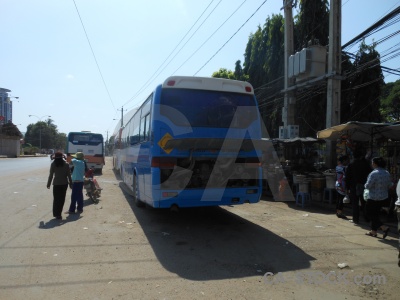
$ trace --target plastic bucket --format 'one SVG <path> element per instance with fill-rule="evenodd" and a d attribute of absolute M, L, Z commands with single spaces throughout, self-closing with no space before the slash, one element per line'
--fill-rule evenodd
<path fill-rule="evenodd" d="M 336 174 L 325 174 L 326 178 L 326 188 L 333 189 L 335 189 L 336 179 Z"/>

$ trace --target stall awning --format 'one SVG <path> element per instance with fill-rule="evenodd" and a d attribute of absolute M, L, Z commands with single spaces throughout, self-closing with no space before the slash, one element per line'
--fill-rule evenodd
<path fill-rule="evenodd" d="M 348 135 L 352 140 L 357 141 L 370 141 L 373 139 L 385 138 L 389 138 L 395 140 L 400 140 L 400 124 L 384 123 L 364 122 L 352 121 L 347 123 L 334 126 L 317 132 L 317 138 L 319 139 L 336 140 L 340 138 L 344 135 Z"/>

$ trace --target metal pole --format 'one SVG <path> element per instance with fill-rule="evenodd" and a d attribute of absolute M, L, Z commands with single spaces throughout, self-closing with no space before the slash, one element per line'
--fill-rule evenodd
<path fill-rule="evenodd" d="M 295 99 L 293 91 L 288 91 L 288 88 L 294 84 L 294 80 L 289 78 L 289 58 L 294 52 L 293 25 L 293 15 L 292 11 L 293 7 L 293 0 L 283 0 L 284 18 L 285 23 L 284 26 L 284 84 L 285 91 L 284 96 L 284 107 L 282 113 L 282 120 L 286 129 L 290 125 L 294 125 L 295 123 L 294 115 L 295 115 Z"/>
<path fill-rule="evenodd" d="M 329 42 L 328 65 L 327 99 L 326 124 L 326 128 L 341 124 L 340 123 L 340 111 L 341 89 L 341 81 L 340 77 L 341 73 L 341 0 L 330 0 L 329 32 Z M 327 149 L 327 163 L 330 168 L 336 165 L 336 160 L 335 141 L 326 141 Z"/>
<path fill-rule="evenodd" d="M 39 137 L 40 143 L 40 149 L 39 150 L 41 155 L 41 148 L 42 150 L 41 145 L 41 123 L 40 125 L 40 139 Z"/>
<path fill-rule="evenodd" d="M 41 124 L 38 125 L 40 125 L 39 130 L 39 141 L 40 153 L 41 151 L 41 140 L 42 132 L 42 128 Z M 51 118 L 50 117 L 52 116 L 48 115 L 45 115 L 41 117 L 39 117 L 36 115 L 29 115 L 29 117 L 33 117 L 31 116 L 38 118 L 39 122 L 40 124 L 41 123 L 41 119 L 45 117 Z"/>

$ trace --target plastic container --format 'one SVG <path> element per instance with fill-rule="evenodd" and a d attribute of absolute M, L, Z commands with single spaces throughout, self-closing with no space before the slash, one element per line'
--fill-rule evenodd
<path fill-rule="evenodd" d="M 326 184 L 326 178 L 322 177 L 323 178 L 313 178 L 311 182 L 311 188 L 314 190 L 323 190 L 325 188 Z"/>
<path fill-rule="evenodd" d="M 326 188 L 333 189 L 335 189 L 336 179 L 336 174 L 325 174 L 326 178 Z"/>
<path fill-rule="evenodd" d="M 306 181 L 302 181 L 304 182 L 299 182 L 299 192 L 305 193 L 309 193 L 309 183 Z"/>

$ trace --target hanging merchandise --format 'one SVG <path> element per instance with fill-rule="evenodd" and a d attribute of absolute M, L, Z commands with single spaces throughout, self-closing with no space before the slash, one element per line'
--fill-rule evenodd
<path fill-rule="evenodd" d="M 336 152 L 337 158 L 341 157 L 346 155 L 352 157 L 353 155 L 354 146 L 352 141 L 348 135 L 344 134 L 337 140 L 336 147 Z"/>

